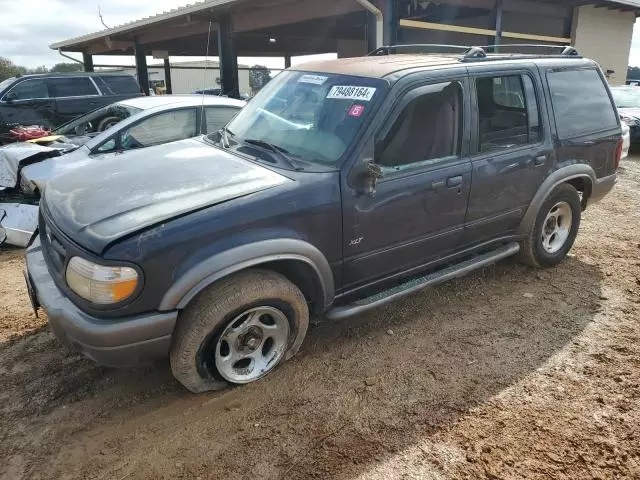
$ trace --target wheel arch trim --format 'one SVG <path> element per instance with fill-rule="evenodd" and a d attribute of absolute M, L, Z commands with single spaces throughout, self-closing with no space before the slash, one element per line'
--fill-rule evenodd
<path fill-rule="evenodd" d="M 524 215 L 520 223 L 517 234 L 526 235 L 535 221 L 539 210 L 554 189 L 559 185 L 575 179 L 581 178 L 588 179 L 592 188 L 596 181 L 596 176 L 595 172 L 591 166 L 584 164 L 573 164 L 560 168 L 549 175 L 538 189 Z"/>
<path fill-rule="evenodd" d="M 272 239 L 244 245 L 220 252 L 202 261 L 178 278 L 163 297 L 159 307 L 159 311 L 179 310 L 185 308 L 190 301 L 200 292 L 215 282 L 232 274 L 249 268 L 276 261 L 291 260 L 305 263 L 314 271 L 321 289 L 323 308 L 327 309 L 332 303 L 335 295 L 335 286 L 332 271 L 326 258 L 317 248 L 307 242 L 296 239 Z"/>

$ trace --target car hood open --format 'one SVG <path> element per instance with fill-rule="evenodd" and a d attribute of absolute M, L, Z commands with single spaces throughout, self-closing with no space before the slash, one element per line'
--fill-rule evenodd
<path fill-rule="evenodd" d="M 98 255 L 112 242 L 127 235 L 178 216 L 277 186 L 292 181 L 283 175 L 195 139 L 182 141 L 125 153 L 108 160 L 95 162 L 51 179 L 44 193 L 44 210 L 58 228 L 74 241 Z"/>

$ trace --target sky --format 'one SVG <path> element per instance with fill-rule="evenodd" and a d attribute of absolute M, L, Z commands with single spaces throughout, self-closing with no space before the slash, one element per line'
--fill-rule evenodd
<path fill-rule="evenodd" d="M 17 64 L 31 68 L 43 65 L 49 67 L 57 63 L 67 61 L 56 52 L 49 49 L 48 44 L 104 29 L 98 14 L 99 6 L 105 23 L 111 27 L 152 15 L 189 3 L 193 3 L 197 0 L 28 0 L 0 0 L 0 10 L 3 22 L 0 31 L 0 56 L 8 58 Z M 640 21 L 635 27 L 630 60 L 631 66 L 640 66 Z M 284 68 L 284 60 L 280 58 L 267 59 L 263 58 L 240 58 L 239 62 L 245 64 L 262 64 L 272 68 Z M 119 56 L 115 57 L 102 56 L 94 58 L 95 64 L 133 64 L 133 58 Z M 293 58 L 293 64 L 307 60 L 304 58 Z M 183 59 L 172 57 L 172 61 L 179 61 Z"/>

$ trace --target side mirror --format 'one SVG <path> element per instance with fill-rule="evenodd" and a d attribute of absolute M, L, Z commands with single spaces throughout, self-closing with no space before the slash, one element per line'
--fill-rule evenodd
<path fill-rule="evenodd" d="M 383 176 L 382 168 L 371 158 L 364 158 L 357 168 L 355 179 L 357 186 L 356 188 L 358 195 L 367 195 L 373 198 L 376 192 L 377 183 Z"/>
<path fill-rule="evenodd" d="M 13 101 L 17 99 L 18 96 L 16 92 L 9 92 L 5 97 L 5 101 L 8 103 L 12 103 Z"/>

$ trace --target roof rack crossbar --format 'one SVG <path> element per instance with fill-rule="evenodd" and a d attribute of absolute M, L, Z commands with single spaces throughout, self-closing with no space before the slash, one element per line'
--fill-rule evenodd
<path fill-rule="evenodd" d="M 455 50 L 463 54 L 459 61 L 465 62 L 528 58 L 565 58 L 569 57 L 578 58 L 582 58 L 576 49 L 572 46 L 566 45 L 544 44 L 500 44 L 481 46 L 466 46 L 442 44 L 400 44 L 380 47 L 370 53 L 369 56 L 385 56 L 399 53 L 399 50 L 404 50 L 408 53 L 438 53 L 442 54 L 444 49 L 450 49 Z M 487 50 L 497 50 L 500 48 L 516 48 L 520 49 L 541 48 L 545 48 L 557 50 L 561 49 L 560 53 L 546 54 L 506 53 L 494 53 L 488 54 Z M 418 52 L 409 52 L 413 50 L 421 50 Z"/>
<path fill-rule="evenodd" d="M 540 44 L 494 44 L 492 45 L 486 45 L 481 48 L 486 49 L 484 50 L 503 48 L 516 48 L 520 49 L 535 48 L 561 49 L 561 55 L 568 56 L 578 56 L 579 54 L 576 48 L 569 45 Z"/>
<path fill-rule="evenodd" d="M 370 53 L 369 56 L 381 56 L 390 55 L 398 52 L 398 50 L 434 49 L 435 51 L 426 53 L 443 53 L 437 49 L 451 49 L 460 51 L 461 50 L 465 52 L 471 49 L 471 46 L 466 46 L 442 44 L 400 44 L 396 45 L 389 45 L 380 47 Z"/>

